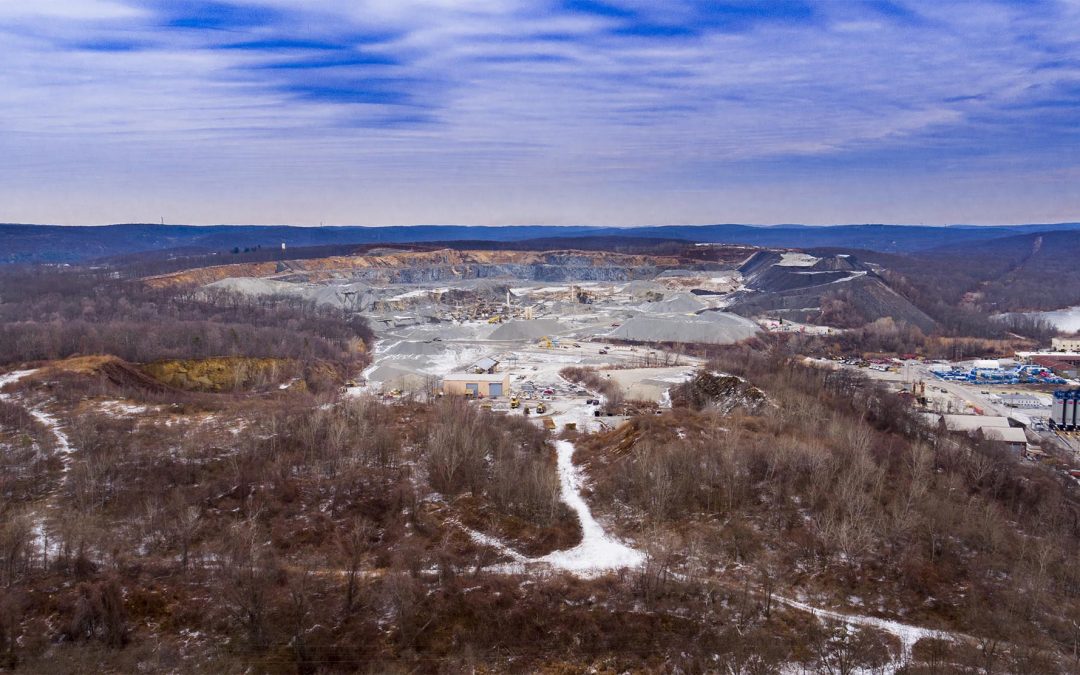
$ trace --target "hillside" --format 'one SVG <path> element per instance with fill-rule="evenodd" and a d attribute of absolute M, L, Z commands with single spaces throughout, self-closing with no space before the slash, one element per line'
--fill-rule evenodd
<path fill-rule="evenodd" d="M 926 332 L 932 332 L 936 325 L 933 319 L 883 282 L 877 273 L 849 253 L 819 257 L 808 254 L 761 252 L 751 257 L 740 269 L 747 290 L 737 293 L 729 307 L 731 311 L 748 316 L 764 314 L 802 322 L 842 327 L 857 327 L 887 316 L 912 325 Z"/>
<path fill-rule="evenodd" d="M 1056 309 L 1080 304 L 1080 233 L 1069 231 L 1047 231 L 1008 237 L 961 247 L 953 245 L 943 246 L 921 252 L 916 257 L 932 275 L 936 269 L 951 268 L 967 276 L 971 281 L 968 291 L 978 294 L 978 303 L 992 311 L 1015 311 Z"/>

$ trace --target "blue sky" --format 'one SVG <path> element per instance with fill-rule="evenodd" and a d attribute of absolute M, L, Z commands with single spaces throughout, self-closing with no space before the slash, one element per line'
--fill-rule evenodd
<path fill-rule="evenodd" d="M 0 0 L 0 222 L 93 224 L 115 222 L 346 224 L 377 225 L 428 223 L 495 224 L 836 223 L 1003 223 L 1080 221 L 1080 1 L 994 0 L 715 0 Z"/>

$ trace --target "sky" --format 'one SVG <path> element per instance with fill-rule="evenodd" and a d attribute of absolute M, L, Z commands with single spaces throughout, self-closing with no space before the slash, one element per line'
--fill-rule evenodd
<path fill-rule="evenodd" d="M 135 222 L 327 225 L 805 223 L 1003 224 L 1080 221 L 1080 0 L 0 0 L 0 222 L 75 224 Z"/>

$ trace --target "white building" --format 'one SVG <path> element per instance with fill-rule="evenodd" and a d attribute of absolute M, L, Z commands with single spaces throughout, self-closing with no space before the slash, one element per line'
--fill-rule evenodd
<path fill-rule="evenodd" d="M 1075 352 L 1080 351 L 1080 336 L 1060 338 L 1057 337 L 1052 338 L 1052 347 L 1053 351 Z"/>

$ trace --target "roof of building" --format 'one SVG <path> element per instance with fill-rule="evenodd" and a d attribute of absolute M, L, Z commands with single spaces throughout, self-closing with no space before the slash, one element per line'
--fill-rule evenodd
<path fill-rule="evenodd" d="M 499 361 L 494 359 L 490 357 L 485 357 L 475 362 L 472 367 L 487 370 L 491 369 L 495 367 L 499 364 Z"/>
<path fill-rule="evenodd" d="M 1021 428 L 1007 427 L 1009 428 L 992 428 L 989 427 L 979 430 L 984 439 L 991 441 L 999 441 L 1009 443 L 1026 443 L 1027 439 L 1025 431 Z"/>
<path fill-rule="evenodd" d="M 467 382 L 503 382 L 509 375 L 509 373 L 481 374 L 459 373 L 445 375 L 442 381 Z"/>
<path fill-rule="evenodd" d="M 1027 359 L 1033 359 L 1041 357 L 1048 357 L 1066 359 L 1075 359 L 1080 358 L 1080 352 L 1071 351 L 1069 352 L 1045 351 L 1021 351 L 1016 353 L 1017 357 Z"/>
<path fill-rule="evenodd" d="M 947 430 L 952 431 L 974 431 L 979 429 L 992 428 L 1007 428 L 1010 426 L 1007 417 L 974 415 L 964 415 L 946 414 L 941 416 L 944 421 Z"/>
<path fill-rule="evenodd" d="M 1062 368 L 1073 367 L 1080 363 L 1080 355 L 1062 355 L 1043 355 L 1034 357 L 1030 360 L 1037 364 L 1049 368 Z"/>
<path fill-rule="evenodd" d="M 1013 394 L 1007 393 L 999 395 L 999 399 L 1004 402 L 1025 402 L 1029 401 L 1041 404 L 1048 404 L 1049 399 L 1035 394 L 1021 393 Z"/>

